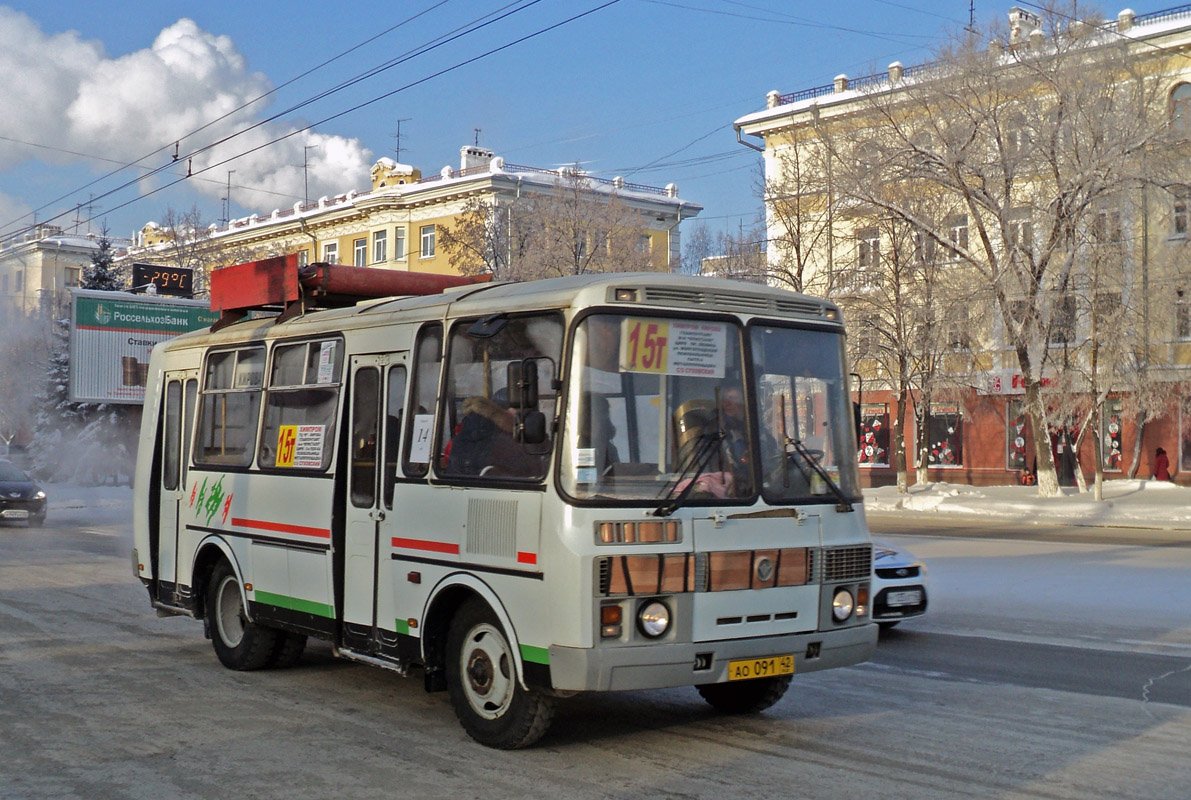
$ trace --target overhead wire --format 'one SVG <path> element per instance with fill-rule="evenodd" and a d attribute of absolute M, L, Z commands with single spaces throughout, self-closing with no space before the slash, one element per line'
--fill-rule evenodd
<path fill-rule="evenodd" d="M 609 0 L 599 5 L 484 52 L 365 101 L 234 155 L 195 170 L 191 169 L 187 175 L 143 193 L 108 210 L 108 214 L 124 208 L 140 200 L 177 185 L 193 177 L 278 143 L 306 131 L 381 101 L 399 93 L 469 65 L 595 13 L 615 4 L 621 0 Z M 173 165 L 167 165 L 154 172 L 156 174 Z M 107 197 L 119 189 L 103 194 Z M 70 212 L 63 212 L 59 217 Z"/>

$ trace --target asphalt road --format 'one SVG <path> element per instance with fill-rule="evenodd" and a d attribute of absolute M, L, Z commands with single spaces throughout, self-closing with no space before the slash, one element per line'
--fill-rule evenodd
<path fill-rule="evenodd" d="M 762 716 L 728 717 L 713 713 L 692 690 L 582 695 L 563 702 L 550 732 L 537 747 L 513 753 L 491 751 L 473 743 L 456 723 L 444 694 L 425 695 L 420 682 L 333 658 L 327 645 L 313 645 L 297 668 L 236 674 L 221 667 L 194 620 L 156 617 L 129 567 L 126 525 L 34 529 L 0 526 L 0 798 L 263 798 L 490 797 L 673 798 L 870 796 L 885 798 L 961 797 L 1164 798 L 1185 796 L 1191 781 L 1191 715 L 1185 658 L 982 636 L 910 622 L 884 635 L 874 661 L 852 668 L 798 676 L 784 700 Z"/>

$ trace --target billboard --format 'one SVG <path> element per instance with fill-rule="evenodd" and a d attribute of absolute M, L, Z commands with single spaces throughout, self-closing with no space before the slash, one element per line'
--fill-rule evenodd
<path fill-rule="evenodd" d="M 167 299 L 115 292 L 73 289 L 71 293 L 70 361 L 70 397 L 72 401 L 137 404 L 143 403 L 150 351 L 155 344 L 186 332 L 210 326 L 220 315 L 211 311 L 206 301 Z"/>

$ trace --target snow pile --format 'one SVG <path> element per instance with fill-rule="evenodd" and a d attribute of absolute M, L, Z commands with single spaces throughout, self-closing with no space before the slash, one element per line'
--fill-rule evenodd
<path fill-rule="evenodd" d="M 1074 488 L 1063 489 L 1060 497 L 1040 498 L 1035 487 L 1011 486 L 981 487 L 942 483 L 910 487 L 909 494 L 899 495 L 894 485 L 865 490 L 865 510 L 876 513 L 899 512 L 968 515 L 1026 522 L 1085 525 L 1191 529 L 1191 489 L 1153 480 L 1114 480 L 1105 482 L 1102 503 L 1094 500 L 1092 492 L 1081 494 Z"/>

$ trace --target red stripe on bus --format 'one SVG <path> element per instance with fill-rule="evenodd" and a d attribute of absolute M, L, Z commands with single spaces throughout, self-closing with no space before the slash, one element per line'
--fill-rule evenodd
<path fill-rule="evenodd" d="M 535 553 L 522 552 L 518 552 L 517 557 L 518 563 L 530 564 L 531 565 L 536 565 L 537 561 L 537 557 Z"/>
<path fill-rule="evenodd" d="M 266 521 L 237 518 L 232 518 L 231 523 L 236 526 L 276 532 L 286 533 L 323 538 L 330 538 L 330 529 L 325 529 L 279 523 Z"/>
<path fill-rule="evenodd" d="M 459 545 L 450 543 L 422 540 L 407 539 L 394 537 L 392 540 L 392 546 L 402 548 L 444 553 L 458 555 L 460 550 Z"/>

